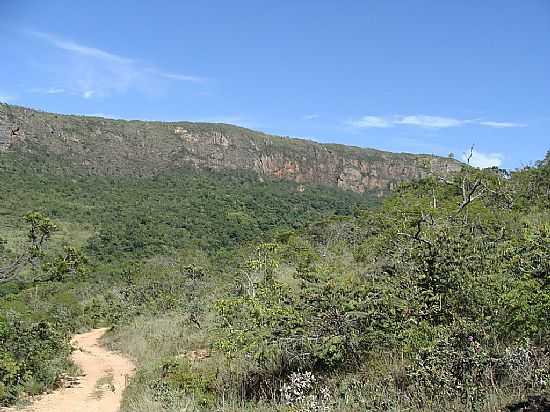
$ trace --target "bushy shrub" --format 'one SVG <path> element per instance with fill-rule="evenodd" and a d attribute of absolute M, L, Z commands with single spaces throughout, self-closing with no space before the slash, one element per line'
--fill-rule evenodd
<path fill-rule="evenodd" d="M 238 358 L 253 366 L 255 393 L 284 388 L 291 376 L 307 369 L 320 376 L 354 371 L 372 363 L 371 357 L 383 350 L 400 355 L 406 366 L 394 377 L 392 398 L 380 403 L 375 408 L 396 408 L 400 403 L 423 410 L 443 405 L 460 410 L 477 410 L 499 391 L 546 391 L 548 353 L 543 349 L 548 342 L 550 303 L 549 283 L 550 241 L 546 210 L 539 210 L 532 216 L 518 202 L 517 187 L 497 170 L 480 171 L 467 169 L 449 178 L 430 178 L 404 185 L 377 210 L 358 213 L 352 218 L 320 222 L 302 232 L 282 233 L 271 247 L 266 262 L 278 262 L 262 274 L 245 272 L 246 287 L 237 287 L 234 294 L 217 301 L 218 327 L 217 347 L 233 358 Z M 550 186 L 537 172 L 536 198 Z M 532 344 L 522 350 L 516 339 L 531 338 Z"/>
<path fill-rule="evenodd" d="M 148 383 L 155 396 L 155 400 L 168 407 L 179 399 L 186 397 L 192 397 L 196 403 L 202 407 L 207 407 L 212 405 L 215 399 L 215 383 L 216 375 L 212 371 L 198 367 L 189 360 L 185 358 L 180 357 L 166 360 L 161 362 L 154 372 L 155 377 L 150 378 Z"/>
<path fill-rule="evenodd" d="M 537 393 L 541 393 L 550 388 L 550 360 L 546 350 L 535 347 L 527 341 L 502 349 L 474 336 L 456 333 L 437 341 L 433 346 L 419 350 L 414 356 L 411 364 L 405 369 L 405 390 L 409 397 L 421 408 L 427 406 L 426 402 L 440 403 L 460 399 L 463 404 L 474 410 L 481 409 L 487 400 L 488 393 L 498 388 L 509 388 Z"/>
<path fill-rule="evenodd" d="M 436 342 L 435 346 L 419 350 L 415 355 L 412 364 L 407 368 L 406 376 L 410 385 L 407 389 L 407 393 L 414 399 L 418 399 L 420 403 L 428 399 L 437 401 L 459 399 L 469 407 L 477 407 L 484 400 L 487 388 L 494 384 L 494 370 L 496 360 L 487 348 L 472 335 L 457 334 L 445 338 Z"/>
<path fill-rule="evenodd" d="M 37 393 L 46 388 L 55 386 L 60 375 L 64 372 L 68 365 L 67 358 L 70 352 L 70 347 L 67 336 L 52 325 L 46 322 L 33 323 L 22 319 L 14 314 L 0 315 L 0 405 L 6 405 L 14 401 L 21 392 L 28 392 Z"/>

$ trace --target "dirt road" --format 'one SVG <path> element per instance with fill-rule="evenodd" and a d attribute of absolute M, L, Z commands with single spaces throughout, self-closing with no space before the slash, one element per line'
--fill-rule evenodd
<path fill-rule="evenodd" d="M 123 392 L 128 383 L 128 378 L 134 373 L 134 366 L 132 362 L 119 354 L 109 351 L 100 345 L 99 340 L 105 333 L 107 328 L 93 330 L 89 332 L 75 336 L 71 342 L 76 349 L 72 355 L 72 359 L 80 368 L 83 374 L 73 385 L 40 397 L 28 407 L 6 409 L 6 411 L 14 412 L 115 412 L 119 410 Z"/>

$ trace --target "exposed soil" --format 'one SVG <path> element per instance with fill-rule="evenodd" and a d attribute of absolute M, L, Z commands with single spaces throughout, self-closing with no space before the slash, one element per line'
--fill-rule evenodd
<path fill-rule="evenodd" d="M 129 378 L 134 373 L 135 367 L 131 361 L 119 354 L 112 352 L 101 346 L 99 341 L 107 329 L 102 327 L 83 334 L 75 335 L 72 341 L 73 346 L 77 349 L 72 353 L 72 359 L 80 368 L 83 375 L 77 378 L 67 379 L 65 387 L 40 397 L 27 407 L 6 409 L 5 411 L 13 412 L 17 411 L 40 412 L 115 412 L 119 410 L 124 389 L 127 387 Z"/>

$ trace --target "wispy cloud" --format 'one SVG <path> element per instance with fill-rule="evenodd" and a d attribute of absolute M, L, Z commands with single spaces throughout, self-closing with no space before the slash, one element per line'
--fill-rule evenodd
<path fill-rule="evenodd" d="M 110 61 L 123 64 L 130 64 L 134 62 L 133 60 L 96 48 L 82 45 L 71 40 L 65 39 L 54 34 L 30 30 L 28 33 L 38 38 L 45 40 L 53 46 L 64 50 L 85 56 L 106 61 Z"/>
<path fill-rule="evenodd" d="M 383 117 L 375 116 L 363 116 L 362 118 L 355 120 L 349 122 L 350 125 L 359 128 L 383 128 L 392 127 L 393 125 L 392 121 Z"/>
<path fill-rule="evenodd" d="M 82 97 L 85 99 L 90 99 L 94 97 L 97 93 L 95 90 L 87 90 L 82 93 Z"/>
<path fill-rule="evenodd" d="M 321 116 L 317 114 L 306 114 L 308 115 L 304 115 L 303 118 L 305 120 L 312 120 L 317 119 Z"/>
<path fill-rule="evenodd" d="M 528 127 L 523 123 L 489 121 L 474 119 L 461 119 L 452 117 L 448 117 L 424 115 L 406 115 L 376 116 L 368 115 L 348 122 L 349 125 L 358 128 L 387 128 L 401 125 L 406 126 L 429 128 L 433 129 L 459 127 L 466 125 L 475 125 L 487 127 L 500 128 Z"/>
<path fill-rule="evenodd" d="M 193 76 L 175 73 L 166 72 L 154 69 L 146 69 L 146 72 L 166 79 L 180 81 L 196 82 L 198 83 L 203 82 L 206 80 L 197 76 Z"/>
<path fill-rule="evenodd" d="M 485 126 L 497 128 L 510 128 L 527 127 L 527 125 L 522 123 L 508 122 L 488 121 L 479 121 L 478 124 Z"/>
<path fill-rule="evenodd" d="M 62 72 L 62 76 L 59 80 L 63 87 L 40 89 L 35 89 L 35 93 L 51 94 L 66 93 L 80 96 L 86 99 L 109 96 L 113 94 L 122 93 L 135 89 L 143 92 L 155 94 L 168 82 L 192 82 L 196 83 L 205 81 L 202 77 L 162 70 L 154 66 L 143 62 L 94 47 L 87 46 L 54 34 L 36 31 L 27 31 L 27 34 L 46 43 L 50 46 L 63 52 L 60 61 L 56 63 L 56 71 Z"/>
<path fill-rule="evenodd" d="M 407 116 L 396 117 L 393 122 L 397 124 L 430 128 L 443 128 L 454 127 L 461 126 L 468 121 L 460 120 L 455 118 L 447 117 L 434 116 L 422 115 L 409 115 Z"/>
<path fill-rule="evenodd" d="M 496 167 L 500 167 L 504 158 L 503 154 L 499 153 L 484 153 L 473 150 L 469 161 L 470 165 L 480 168 L 484 168 L 496 166 Z M 468 160 L 468 155 L 463 153 L 462 158 L 463 162 Z"/>

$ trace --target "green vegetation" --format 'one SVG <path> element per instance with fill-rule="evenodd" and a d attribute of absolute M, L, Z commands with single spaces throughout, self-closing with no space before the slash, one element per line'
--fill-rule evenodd
<path fill-rule="evenodd" d="M 276 243 L 261 246 L 243 269 L 246 274 L 232 295 L 217 300 L 218 328 L 214 346 L 232 360 L 240 360 L 238 369 L 240 390 L 250 401 L 263 396 L 271 400 L 283 394 L 293 380 L 309 380 L 303 373 L 313 373 L 319 381 L 300 399 L 289 402 L 300 410 L 309 410 L 309 401 L 338 410 L 500 410 L 511 397 L 549 391 L 550 365 L 548 346 L 550 339 L 550 213 L 547 205 L 550 186 L 548 163 L 541 163 L 538 168 L 517 172 L 509 179 L 498 170 L 467 170 L 448 179 L 432 178 L 404 185 L 377 210 L 368 210 L 352 218 L 332 219 L 307 230 L 280 237 Z"/>
<path fill-rule="evenodd" d="M 259 182 L 257 175 L 245 172 L 228 174 L 182 169 L 170 174 L 139 178 L 88 176 L 80 174 L 55 157 L 7 153 L 0 156 L 1 197 L 0 202 L 0 317 L 2 324 L 0 378 L 0 404 L 12 403 L 20 392 L 33 392 L 56 385 L 56 378 L 67 364 L 68 337 L 72 332 L 101 324 L 114 324 L 127 321 L 142 313 L 155 314 L 186 307 L 190 294 L 198 294 L 205 276 L 201 267 L 188 264 L 179 257 L 176 273 L 156 272 L 156 261 L 172 256 L 190 256 L 199 264 L 219 268 L 232 259 L 232 250 L 243 242 L 268 238 L 278 231 L 301 227 L 307 222 L 332 214 L 349 214 L 353 208 L 370 204 L 369 198 L 324 187 L 311 187 L 302 192 L 295 183 L 269 181 Z M 29 348 L 18 349 L 26 340 L 16 342 L 18 327 L 29 331 Z"/>
<path fill-rule="evenodd" d="M 71 366 L 67 360 L 70 350 L 67 337 L 47 322 L 31 322 L 24 319 L 18 314 L 10 312 L 0 315 L 0 401 L 5 404 L 15 401 L 23 392 L 29 394 L 37 394 L 41 392 L 47 387 L 53 387 L 57 384 L 59 376 Z"/>
<path fill-rule="evenodd" d="M 8 235 L 19 228 L 20 218 L 30 210 L 36 210 L 53 220 L 77 228 L 74 237 L 82 239 L 88 255 L 103 261 L 140 258 L 169 253 L 182 248 L 199 248 L 211 254 L 222 248 L 233 247 L 241 242 L 266 237 L 275 230 L 297 227 L 327 214 L 347 214 L 353 207 L 368 204 L 369 198 L 351 193 L 344 193 L 328 187 L 311 187 L 300 193 L 297 185 L 289 182 L 259 181 L 256 174 L 244 172 L 225 174 L 187 169 L 181 169 L 170 174 L 139 178 L 68 175 L 60 161 L 46 161 L 41 157 L 29 160 L 6 154 L 0 157 L 0 172 L 2 176 L 2 213 Z M 71 239 L 74 233 L 66 233 L 65 239 Z"/>
<path fill-rule="evenodd" d="M 67 368 L 68 336 L 75 331 L 101 325 L 113 326 L 105 343 L 132 356 L 139 368 L 124 396 L 123 411 L 419 411 L 498 411 L 532 396 L 542 405 L 550 395 L 550 154 L 535 166 L 510 173 L 495 169 L 477 170 L 468 167 L 450 176 L 435 176 L 403 185 L 377 205 L 367 197 L 320 187 L 298 191 L 295 184 L 271 181 L 259 182 L 254 174 L 240 173 L 223 174 L 190 170 L 143 178 L 82 176 L 65 171 L 62 161 L 45 164 L 3 155 L 1 168 L 3 176 L 2 218 L 1 269 L 20 260 L 16 278 L 0 283 L 0 399 L 3 404 L 12 403 L 22 393 L 33 393 L 55 385 L 57 377 Z M 49 233 L 42 243 L 36 233 Z"/>

